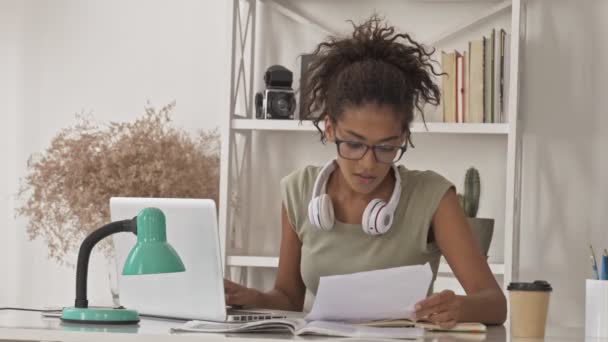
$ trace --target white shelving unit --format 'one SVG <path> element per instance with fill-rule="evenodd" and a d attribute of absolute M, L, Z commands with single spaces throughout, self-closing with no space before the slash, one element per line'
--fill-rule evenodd
<path fill-rule="evenodd" d="M 250 267 L 273 268 L 278 267 L 278 257 L 250 256 L 227 256 L 227 266 Z M 504 264 L 490 264 L 490 268 L 495 275 L 503 275 L 505 270 Z M 439 273 L 446 274 L 452 273 L 450 266 L 446 263 L 441 263 L 439 269 Z"/>
<path fill-rule="evenodd" d="M 430 122 L 425 124 L 416 122 L 411 125 L 411 133 L 439 133 L 462 134 L 486 134 L 507 135 L 509 131 L 509 124 L 491 124 L 469 123 L 446 123 Z M 283 120 L 268 120 L 246 119 L 232 119 L 232 129 L 236 131 L 295 131 L 308 132 L 312 131 L 317 132 L 316 128 L 311 121 Z"/>
<path fill-rule="evenodd" d="M 257 23 L 257 9 L 260 1 L 265 5 L 299 23 L 308 25 L 323 33 L 334 33 L 315 20 L 295 10 L 287 1 L 261 0 L 233 0 L 231 88 L 230 111 L 222 125 L 221 163 L 219 221 L 222 256 L 228 271 L 237 268 L 247 268 L 251 270 L 278 267 L 278 256 L 233 255 L 227 247 L 227 241 L 237 222 L 247 215 L 247 208 L 234 209 L 233 202 L 239 191 L 244 189 L 246 198 L 251 198 L 251 177 L 247 171 L 252 166 L 252 142 L 254 135 L 266 132 L 286 132 L 302 134 L 312 134 L 317 131 L 310 121 L 284 120 L 255 120 L 253 100 L 255 90 L 253 84 L 255 57 L 255 35 Z M 434 45 L 456 36 L 461 32 L 470 29 L 494 16 L 510 11 L 511 35 L 508 96 L 507 103 L 507 123 L 500 124 L 445 123 L 429 122 L 425 125 L 417 122 L 412 125 L 413 134 L 445 134 L 477 137 L 481 142 L 487 136 L 497 136 L 506 139 L 505 221 L 503 230 L 495 228 L 495 232 L 504 232 L 504 263 L 491 263 L 490 268 L 495 275 L 501 277 L 504 285 L 518 278 L 519 240 L 521 149 L 521 139 L 518 110 L 520 45 L 524 36 L 525 0 L 490 1 L 482 0 L 471 0 L 490 4 L 486 10 L 462 21 L 433 37 L 420 40 L 426 45 Z M 449 265 L 442 263 L 439 270 L 440 274 L 452 274 Z M 245 108 L 237 108 L 237 100 L 240 96 Z M 441 6 L 441 1 L 428 1 L 436 6 Z M 268 224 L 279 224 L 279 222 L 269 222 Z M 341 1 L 346 6 L 349 1 Z"/>

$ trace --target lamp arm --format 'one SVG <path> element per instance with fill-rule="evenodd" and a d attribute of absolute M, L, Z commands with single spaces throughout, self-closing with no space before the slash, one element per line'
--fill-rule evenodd
<path fill-rule="evenodd" d="M 88 308 L 87 291 L 88 266 L 91 252 L 96 244 L 103 239 L 113 234 L 121 232 L 131 232 L 137 235 L 137 229 L 136 218 L 109 223 L 94 231 L 84 239 L 80 247 L 77 261 L 76 280 L 76 293 L 75 308 Z"/>

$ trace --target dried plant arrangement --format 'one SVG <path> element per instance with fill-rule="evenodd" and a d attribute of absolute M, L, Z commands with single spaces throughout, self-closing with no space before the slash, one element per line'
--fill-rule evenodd
<path fill-rule="evenodd" d="M 218 201 L 219 189 L 219 135 L 217 130 L 200 131 L 194 136 L 181 129 L 172 126 L 171 114 L 175 107 L 175 101 L 157 110 L 148 104 L 143 115 L 132 122 L 111 122 L 102 126 L 84 115 L 78 115 L 75 125 L 62 129 L 51 141 L 50 145 L 43 153 L 32 155 L 28 161 L 26 177 L 22 178 L 18 195 L 21 202 L 15 214 L 28 218 L 27 231 L 30 240 L 43 239 L 48 247 L 48 257 L 64 265 L 72 265 L 68 257 L 87 235 L 110 220 L 109 199 L 114 196 L 139 197 L 209 198 Z M 99 245 L 106 256 L 112 256 L 111 246 L 108 238 Z"/>

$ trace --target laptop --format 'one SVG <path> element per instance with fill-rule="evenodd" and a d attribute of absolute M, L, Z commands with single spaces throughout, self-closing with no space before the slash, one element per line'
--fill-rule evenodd
<path fill-rule="evenodd" d="M 166 218 L 166 230 L 167 240 L 179 254 L 186 268 L 186 272 L 130 276 L 122 276 L 122 267 L 137 238 L 133 233 L 122 233 L 112 235 L 115 251 L 118 279 L 119 293 L 121 306 L 137 310 L 142 315 L 189 320 L 200 320 L 220 322 L 238 322 L 277 318 L 285 318 L 285 315 L 266 311 L 235 310 L 227 307 L 225 303 L 220 245 L 215 201 L 208 199 L 140 198 L 113 197 L 110 201 L 111 220 L 116 221 L 135 217 L 144 207 L 154 207 L 162 210 Z"/>

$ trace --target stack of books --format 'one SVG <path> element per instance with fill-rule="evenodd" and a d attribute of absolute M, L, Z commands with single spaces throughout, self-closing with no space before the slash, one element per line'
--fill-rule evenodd
<path fill-rule="evenodd" d="M 443 121 L 449 123 L 507 123 L 506 103 L 508 84 L 508 76 L 510 37 L 504 29 L 493 29 L 489 35 L 481 39 L 468 42 L 468 51 L 442 51 L 441 61 L 443 70 L 442 83 Z"/>

